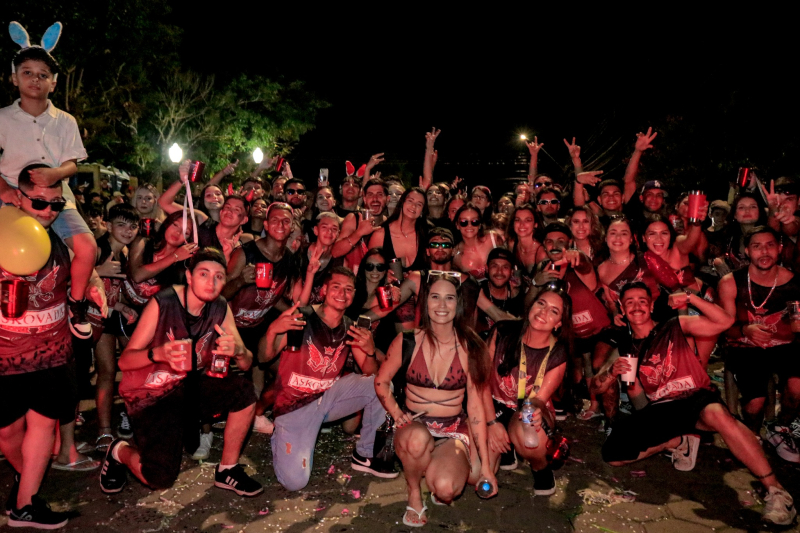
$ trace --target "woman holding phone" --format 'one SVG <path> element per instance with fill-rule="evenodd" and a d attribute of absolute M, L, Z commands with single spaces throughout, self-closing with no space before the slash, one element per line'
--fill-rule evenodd
<path fill-rule="evenodd" d="M 492 370 L 488 386 L 483 395 L 485 413 L 494 413 L 495 417 L 487 422 L 488 429 L 489 459 L 493 472 L 498 471 L 501 454 L 515 451 L 517 456 L 530 464 L 534 480 L 535 495 L 552 495 L 555 491 L 555 478 L 546 458 L 548 439 L 547 428 L 554 428 L 555 420 L 551 399 L 563 381 L 572 340 L 572 305 L 570 297 L 558 284 L 553 283 L 546 286 L 528 306 L 523 320 L 503 321 L 497 324 L 489 339 L 489 353 L 492 360 Z M 535 409 L 533 426 L 536 430 L 538 445 L 530 448 L 525 445 L 525 428 L 517 410 L 524 399 L 530 399 Z"/>
<path fill-rule="evenodd" d="M 397 430 L 394 442 L 397 454 L 403 464 L 408 490 L 408 504 L 402 522 L 409 527 L 422 527 L 428 522 L 420 483 L 424 475 L 434 504 L 448 504 L 458 497 L 468 482 L 473 485 L 483 479 L 492 485 L 491 496 L 497 492 L 497 482 L 489 463 L 482 393 L 487 384 L 490 369 L 485 344 L 468 325 L 462 300 L 460 278 L 446 273 L 431 273 L 420 295 L 421 307 L 421 323 L 419 329 L 399 335 L 393 342 L 375 380 L 376 393 L 387 412 L 394 418 Z M 400 402 L 393 396 L 391 389 L 393 378 Z M 465 396 L 467 408 L 465 414 L 463 407 Z"/>

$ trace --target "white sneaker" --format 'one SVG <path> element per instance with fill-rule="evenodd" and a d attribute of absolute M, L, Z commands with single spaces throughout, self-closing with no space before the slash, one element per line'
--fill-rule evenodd
<path fill-rule="evenodd" d="M 789 428 L 783 426 L 773 425 L 766 426 L 766 440 L 775 447 L 777 454 L 786 461 L 796 463 L 800 463 L 800 452 Z"/>
<path fill-rule="evenodd" d="M 700 442 L 700 438 L 696 435 L 683 435 L 680 445 L 672 451 L 672 462 L 675 469 L 679 471 L 691 471 L 695 466 Z"/>
<path fill-rule="evenodd" d="M 272 421 L 264 415 L 257 415 L 254 420 L 253 429 L 256 432 L 269 435 L 273 433 L 274 429 L 274 425 Z"/>
<path fill-rule="evenodd" d="M 192 456 L 192 459 L 197 461 L 209 459 L 210 451 L 213 440 L 213 433 L 209 432 L 210 433 L 201 433 L 200 438 L 200 444 L 198 448 Z"/>
<path fill-rule="evenodd" d="M 793 498 L 784 490 L 773 486 L 768 489 L 768 494 L 764 497 L 765 505 L 762 517 L 763 520 L 777 525 L 791 525 L 796 515 L 796 511 L 793 505 Z"/>

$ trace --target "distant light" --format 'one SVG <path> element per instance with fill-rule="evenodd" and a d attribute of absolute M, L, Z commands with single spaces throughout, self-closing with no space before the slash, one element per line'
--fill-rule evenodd
<path fill-rule="evenodd" d="M 259 164 L 261 163 L 263 159 L 263 155 L 264 155 L 261 149 L 257 147 L 254 151 L 253 154 L 254 163 Z"/>
<path fill-rule="evenodd" d="M 525 134 L 521 134 L 520 136 L 520 140 L 524 141 L 527 140 L 527 136 Z"/>
<path fill-rule="evenodd" d="M 183 156 L 183 151 L 177 143 L 174 143 L 170 148 L 168 152 L 170 159 L 173 163 L 179 163 Z"/>

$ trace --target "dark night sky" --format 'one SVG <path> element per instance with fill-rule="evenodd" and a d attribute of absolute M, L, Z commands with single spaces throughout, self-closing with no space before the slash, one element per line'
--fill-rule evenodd
<path fill-rule="evenodd" d="M 633 10 L 616 14 L 583 12 L 570 5 L 561 13 L 509 11 L 500 14 L 468 10 L 465 3 L 456 11 L 445 12 L 396 4 L 389 12 L 348 14 L 335 10 L 317 11 L 306 3 L 301 8 L 281 7 L 271 3 L 214 14 L 215 24 L 234 36 L 223 39 L 208 25 L 207 14 L 192 8 L 185 0 L 173 1 L 175 22 L 185 28 L 183 57 L 193 69 L 226 73 L 250 72 L 306 81 L 309 88 L 333 105 L 318 116 L 317 129 L 303 137 L 292 156 L 295 167 L 308 171 L 320 163 L 342 166 L 346 158 L 359 165 L 375 152 L 386 151 L 388 159 L 409 159 L 411 172 L 419 172 L 426 131 L 435 126 L 444 130 L 438 142 L 441 163 L 485 159 L 512 159 L 524 149 L 516 138 L 521 131 L 539 136 L 554 159 L 542 155 L 544 171 L 569 163 L 561 138 L 576 135 L 588 159 L 621 138 L 616 165 L 628 151 L 636 133 L 672 114 L 692 116 L 724 100 L 732 89 L 745 88 L 760 102 L 753 114 L 773 116 L 777 122 L 799 116 L 784 71 L 787 50 L 796 50 L 777 28 L 756 32 L 743 21 L 698 18 L 696 14 Z M 779 103 L 784 96 L 793 103 L 789 112 Z"/>

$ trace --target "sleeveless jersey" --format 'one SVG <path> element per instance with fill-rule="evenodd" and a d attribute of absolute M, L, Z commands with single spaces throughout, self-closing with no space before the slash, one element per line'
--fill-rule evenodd
<path fill-rule="evenodd" d="M 254 327 L 260 324 L 267 313 L 286 292 L 291 289 L 292 282 L 299 270 L 296 261 L 296 257 L 288 249 L 284 251 L 283 256 L 276 264 L 263 255 L 259 249 L 256 241 L 250 241 L 241 246 L 245 256 L 246 264 L 273 263 L 273 274 L 274 286 L 270 289 L 258 289 L 255 284 L 250 284 L 243 287 L 236 293 L 230 303 L 235 319 L 237 328 L 245 328 Z"/>
<path fill-rule="evenodd" d="M 652 294 L 653 300 L 657 300 L 660 293 L 659 286 L 654 276 L 645 262 L 642 254 L 637 254 L 627 267 L 608 285 L 614 301 L 620 306 L 619 295 L 621 290 L 627 283 L 636 282 L 644 282 L 648 287 Z"/>
<path fill-rule="evenodd" d="M 67 320 L 67 286 L 70 275 L 70 260 L 68 248 L 52 230 L 48 230 L 51 246 L 51 254 L 46 264 L 36 273 L 26 276 L 16 276 L 7 272 L 0 268 L 0 279 L 23 279 L 28 282 L 29 293 L 28 308 L 24 315 L 15 319 L 6 318 L 0 314 L 0 375 L 23 374 L 57 367 L 65 364 L 70 360 L 72 353 L 72 341 Z"/>
<path fill-rule="evenodd" d="M 133 281 L 130 275 L 124 280 L 123 286 L 123 290 L 128 300 L 136 307 L 140 309 L 157 293 L 164 287 L 176 284 L 180 285 L 185 283 L 185 262 L 179 262 L 171 265 L 154 277 L 138 283 Z M 154 243 L 152 239 L 143 237 L 145 240 L 145 246 L 142 259 L 144 264 L 149 264 L 154 262 Z"/>
<path fill-rule="evenodd" d="M 216 233 L 217 222 L 213 224 L 203 225 L 198 226 L 198 245 L 200 249 L 208 247 L 212 247 L 222 251 L 222 246 Z M 209 218 L 208 220 L 213 220 Z"/>
<path fill-rule="evenodd" d="M 518 404 L 519 372 L 519 343 L 513 347 L 514 353 L 506 354 L 514 357 L 515 363 L 508 375 L 501 376 L 499 370 L 505 354 L 496 351 L 493 360 L 493 369 L 490 381 L 490 388 L 493 399 L 506 406 L 516 409 Z M 526 395 L 531 394 L 540 367 L 550 347 L 542 348 L 532 348 L 525 345 L 526 357 Z M 546 373 L 547 372 L 567 362 L 567 352 L 563 343 L 557 341 L 547 361 Z M 497 337 L 503 336 L 518 336 L 522 321 L 505 321 L 498 324 Z M 514 332 L 510 331 L 513 327 Z"/>
<path fill-rule="evenodd" d="M 109 309 L 109 313 L 120 300 L 121 293 L 123 282 L 122 278 L 101 278 L 103 282 Z M 112 254 L 111 244 L 109 238 L 109 233 L 106 233 L 97 239 L 97 245 L 100 251 L 100 256 L 96 264 L 96 266 L 105 262 Z M 99 308 L 92 302 L 89 302 L 87 313 L 88 322 L 95 327 L 103 327 L 104 321 Z M 122 272 L 125 272 L 127 261 L 127 256 L 122 253 L 119 256 Z"/>
<path fill-rule="evenodd" d="M 193 349 L 199 370 L 209 365 L 219 335 L 213 326 L 223 324 L 227 311 L 227 301 L 220 296 L 212 302 L 206 303 L 202 315 L 193 320 L 188 329 L 183 305 L 174 288 L 171 286 L 154 295 L 159 307 L 159 315 L 155 333 L 149 347 L 152 348 L 164 345 L 167 341 L 194 338 Z M 129 412 L 136 412 L 155 403 L 178 387 L 186 376 L 186 372 L 177 372 L 165 363 L 151 363 L 145 367 L 123 372 L 122 380 L 119 387 L 120 394 L 125 401 Z"/>
<path fill-rule="evenodd" d="M 349 339 L 347 332 L 354 321 L 344 315 L 341 325 L 334 329 L 329 328 L 311 307 L 299 308 L 306 318 L 301 351 L 296 353 L 284 351 L 281 356 L 278 374 L 278 389 L 273 413 L 276 417 L 296 410 L 318 399 L 342 374 L 351 349 L 345 342 Z"/>
<path fill-rule="evenodd" d="M 749 295 L 747 279 L 749 268 L 743 268 L 732 273 L 737 289 L 736 303 L 737 323 L 744 325 L 755 324 L 764 325 L 773 336 L 770 342 L 769 347 L 794 343 L 794 334 L 791 329 L 788 302 L 800 300 L 800 283 L 795 275 L 785 284 L 776 286 L 770 295 L 770 288 L 751 282 L 752 292 L 752 301 Z M 757 347 L 744 334 L 741 338 L 728 341 L 732 346 L 745 347 Z M 760 305 L 764 303 L 763 308 L 757 309 L 752 304 Z"/>
<path fill-rule="evenodd" d="M 642 346 L 644 353 L 638 353 L 639 363 L 638 377 L 645 393 L 651 402 L 664 402 L 688 397 L 701 389 L 713 390 L 709 376 L 689 344 L 681 328 L 679 319 L 675 317 L 657 326 L 651 333 L 648 346 Z M 624 354 L 625 348 L 621 347 L 619 352 Z"/>
<path fill-rule="evenodd" d="M 597 334 L 611 325 L 607 309 L 597 296 L 584 284 L 576 273 L 570 268 L 563 278 L 567 285 L 567 291 L 572 301 L 572 316 L 573 330 L 576 337 L 581 338 L 587 338 Z"/>
<path fill-rule="evenodd" d="M 505 299 L 498 299 L 491 297 L 489 289 L 489 281 L 487 280 L 480 284 L 481 290 L 488 299 L 497 307 L 501 310 L 507 312 L 513 316 L 517 317 L 521 317 L 524 312 L 524 302 L 525 296 L 524 292 L 520 290 L 516 296 Z M 488 331 L 493 327 L 495 322 L 482 310 L 478 309 L 477 323 L 475 329 L 479 334 Z"/>

